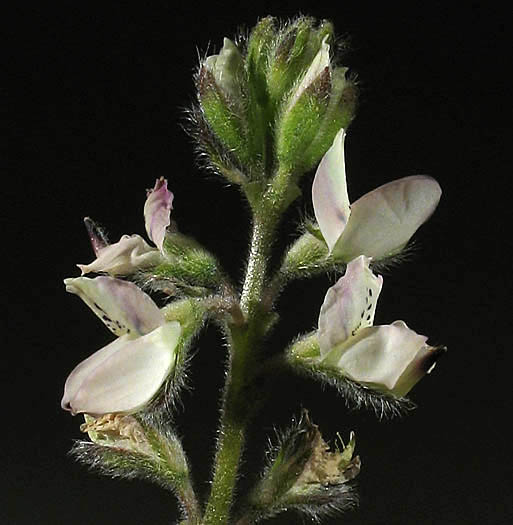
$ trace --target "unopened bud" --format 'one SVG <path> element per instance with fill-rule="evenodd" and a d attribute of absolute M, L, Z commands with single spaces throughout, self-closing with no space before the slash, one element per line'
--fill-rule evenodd
<path fill-rule="evenodd" d="M 241 95 L 242 91 L 240 86 L 243 68 L 243 60 L 241 55 L 234 43 L 225 38 L 223 47 L 219 55 L 214 55 L 207 58 L 201 67 L 197 81 L 198 95 L 205 117 L 213 132 L 221 143 L 243 163 L 248 160 L 245 129 Z"/>
<path fill-rule="evenodd" d="M 281 168 L 292 173 L 298 173 L 303 164 L 302 159 L 304 152 L 308 149 L 318 133 L 320 125 L 328 107 L 331 84 L 331 76 L 329 63 L 319 59 L 307 73 L 296 91 L 293 95 L 279 122 L 276 139 L 276 154 Z"/>
<path fill-rule="evenodd" d="M 217 85 L 225 95 L 234 105 L 240 103 L 241 90 L 240 83 L 243 70 L 243 58 L 237 46 L 228 38 L 224 38 L 223 47 L 218 55 L 209 56 L 205 61 L 204 65 L 213 75 Z"/>
<path fill-rule="evenodd" d="M 301 160 L 301 171 L 306 172 L 313 168 L 331 146 L 338 131 L 342 128 L 347 129 L 355 114 L 357 102 L 357 89 L 353 81 L 347 77 L 347 68 L 340 67 L 333 70 L 331 77 L 331 91 L 327 108 L 322 119 L 319 123 L 318 132 L 304 153 Z"/>
<path fill-rule="evenodd" d="M 246 60 L 246 66 L 248 77 L 248 85 L 255 103 L 261 106 L 266 106 L 268 98 L 267 87 L 267 75 L 271 52 L 274 47 L 276 38 L 275 21 L 272 17 L 265 17 L 252 29 L 248 42 Z"/>

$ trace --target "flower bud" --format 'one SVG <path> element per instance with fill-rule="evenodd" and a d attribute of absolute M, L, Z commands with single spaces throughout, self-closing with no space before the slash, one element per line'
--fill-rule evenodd
<path fill-rule="evenodd" d="M 266 107 L 268 100 L 267 77 L 271 54 L 276 42 L 276 37 L 275 20 L 271 17 L 266 17 L 260 21 L 252 30 L 248 42 L 246 61 L 246 68 L 248 76 L 248 87 L 251 91 L 251 97 L 256 104 L 262 107 Z"/>
<path fill-rule="evenodd" d="M 331 145 L 334 137 L 341 126 L 347 126 L 353 117 L 356 104 L 356 90 L 352 81 L 346 78 L 347 68 L 334 67 L 330 59 L 330 48 L 329 41 L 332 37 L 332 26 L 325 23 L 310 39 L 308 48 L 312 50 L 315 40 L 323 36 L 318 45 L 315 56 L 310 58 L 310 62 L 299 83 L 290 91 L 288 100 L 277 123 L 276 145 L 277 156 L 283 169 L 300 175 L 313 167 Z M 306 51 L 303 56 L 309 56 Z"/>
<path fill-rule="evenodd" d="M 340 128 L 347 128 L 352 120 L 356 111 L 357 99 L 357 89 L 353 81 L 347 77 L 347 68 L 341 67 L 336 69 L 332 72 L 331 79 L 331 91 L 328 105 L 322 120 L 319 124 L 318 131 L 311 143 L 304 153 L 301 162 L 301 171 L 306 172 L 313 168 L 331 146 Z"/>
<path fill-rule="evenodd" d="M 247 51 L 245 61 L 245 67 L 247 82 L 246 88 L 247 94 L 246 111 L 249 133 L 248 137 L 249 149 L 255 163 L 259 165 L 259 170 L 269 164 L 273 154 L 270 150 L 270 130 L 272 129 L 274 117 L 270 102 L 267 77 L 272 54 L 275 46 L 277 34 L 275 26 L 275 18 L 267 17 L 260 21 L 253 29 L 250 34 L 247 45 Z"/>
<path fill-rule="evenodd" d="M 287 96 L 293 86 L 307 70 L 321 47 L 324 39 L 332 37 L 333 29 L 331 24 L 324 22 L 317 30 L 315 26 L 315 19 L 307 17 L 300 17 L 290 24 L 285 26 L 278 36 L 273 58 L 268 73 L 268 84 L 269 94 L 275 106 L 281 103 L 283 98 Z"/>
<path fill-rule="evenodd" d="M 282 169 L 292 173 L 297 173 L 302 165 L 302 157 L 305 151 L 309 147 L 319 131 L 319 126 L 327 110 L 331 88 L 331 75 L 329 65 L 328 51 L 320 52 L 321 57 L 316 57 L 312 66 L 307 72 L 298 88 L 292 96 L 282 116 L 278 121 L 276 140 L 276 155 Z"/>
<path fill-rule="evenodd" d="M 197 81 L 198 97 L 206 119 L 212 131 L 223 145 L 237 157 L 240 162 L 247 162 L 249 158 L 248 154 L 243 111 L 241 81 L 242 81 L 243 61 L 242 56 L 233 42 L 225 37 L 223 47 L 219 54 L 208 57 L 201 66 Z"/>
<path fill-rule="evenodd" d="M 236 45 L 228 38 L 224 38 L 223 47 L 218 55 L 209 56 L 205 61 L 204 66 L 213 75 L 217 85 L 229 101 L 234 105 L 240 102 L 241 90 L 240 84 L 243 71 L 243 59 L 241 54 Z"/>
<path fill-rule="evenodd" d="M 317 23 L 313 18 L 301 17 L 284 24 L 278 24 L 274 18 L 266 17 L 252 29 L 242 54 L 237 46 L 226 38 L 220 54 L 209 57 L 202 64 L 197 78 L 200 106 L 193 111 L 192 121 L 197 127 L 195 133 L 212 166 L 230 181 L 244 186 L 245 193 L 249 194 L 249 184 L 266 182 L 277 173 L 284 173 L 288 178 L 300 175 L 313 167 L 327 150 L 339 128 L 348 126 L 354 114 L 356 91 L 352 82 L 346 78 L 347 69 L 335 67 L 330 58 L 334 27 L 328 22 Z"/>
<path fill-rule="evenodd" d="M 322 237 L 320 239 L 310 231 L 305 231 L 303 235 L 296 240 L 288 249 L 284 258 L 279 272 L 287 279 L 302 277 L 307 277 L 320 271 L 319 268 L 325 268 L 326 266 L 322 264 L 326 259 L 328 255 L 328 250 Z"/>

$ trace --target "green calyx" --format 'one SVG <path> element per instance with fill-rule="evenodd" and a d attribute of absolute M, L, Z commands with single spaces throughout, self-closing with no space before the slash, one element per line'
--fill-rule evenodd
<path fill-rule="evenodd" d="M 284 113 L 278 124 L 276 139 L 276 154 L 281 167 L 291 173 L 296 173 L 301 169 L 304 152 L 315 138 L 319 130 L 319 124 L 322 120 L 328 107 L 329 95 L 331 84 L 329 70 L 324 70 L 312 83 Z"/>
<path fill-rule="evenodd" d="M 332 25 L 324 23 L 316 30 L 315 25 L 315 18 L 301 17 L 285 26 L 278 36 L 274 54 L 268 70 L 267 78 L 268 90 L 272 101 L 276 107 L 278 106 L 306 71 L 321 47 L 323 39 L 332 37 Z"/>
<path fill-rule="evenodd" d="M 229 152 L 233 155 L 243 164 L 248 162 L 249 160 L 244 122 L 241 114 L 236 111 L 236 104 L 229 99 L 226 93 L 224 93 L 216 82 L 214 73 L 205 66 L 200 71 L 198 82 L 198 96 L 206 119 L 212 131 L 217 138 Z"/>
<path fill-rule="evenodd" d="M 166 256 L 161 264 L 151 269 L 151 277 L 156 280 L 168 281 L 170 286 L 176 286 L 186 291 L 188 295 L 204 295 L 210 290 L 218 288 L 223 282 L 223 277 L 217 259 L 209 252 L 193 239 L 177 232 L 170 233 L 168 232 L 164 241 L 163 248 Z"/>

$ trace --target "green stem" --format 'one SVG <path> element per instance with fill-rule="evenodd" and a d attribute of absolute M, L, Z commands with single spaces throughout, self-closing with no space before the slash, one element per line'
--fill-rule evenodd
<path fill-rule="evenodd" d="M 237 475 L 239 460 L 243 449 L 245 422 L 238 414 L 236 397 L 238 389 L 232 380 L 228 379 L 227 394 L 225 399 L 217 452 L 215 462 L 215 469 L 210 496 L 205 513 L 203 524 L 227 524 L 230 512 Z"/>
<path fill-rule="evenodd" d="M 245 439 L 245 429 L 250 416 L 246 396 L 244 391 L 254 371 L 257 350 L 263 335 L 263 318 L 268 313 L 262 310 L 262 299 L 266 280 L 268 260 L 277 223 L 281 214 L 281 203 L 283 199 L 283 191 L 277 191 L 272 186 L 262 200 L 262 204 L 255 213 L 252 239 L 240 304 L 245 320 L 243 324 L 232 325 L 227 327 L 230 344 L 230 363 L 225 386 L 223 405 L 212 486 L 203 521 L 204 525 L 225 525 L 229 523 L 230 511 L 232 505 L 240 458 L 242 453 Z M 284 190 L 280 185 L 279 190 Z"/>
<path fill-rule="evenodd" d="M 154 460 L 158 473 L 167 479 L 168 485 L 173 491 L 178 499 L 185 513 L 187 518 L 186 522 L 190 524 L 200 524 L 201 510 L 194 490 L 191 481 L 187 459 L 181 442 L 177 436 L 173 433 L 162 432 L 158 427 L 150 426 L 145 426 L 145 435 L 154 453 Z"/>
<path fill-rule="evenodd" d="M 271 240 L 271 230 L 267 221 L 255 219 L 253 230 L 253 234 L 245 280 L 241 297 L 241 308 L 246 316 L 248 322 L 250 322 L 260 301 L 266 275 L 268 255 L 270 250 Z"/>

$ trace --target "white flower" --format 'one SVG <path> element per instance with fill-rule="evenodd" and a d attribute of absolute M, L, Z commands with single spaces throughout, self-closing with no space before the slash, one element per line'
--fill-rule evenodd
<path fill-rule="evenodd" d="M 341 129 L 336 136 L 332 145 L 320 162 L 313 182 L 312 193 L 314 211 L 322 234 L 332 254 L 340 260 L 349 261 L 360 255 L 366 255 L 377 259 L 396 254 L 404 247 L 415 232 L 432 214 L 440 200 L 441 192 L 439 184 L 429 176 L 412 176 L 399 179 L 379 187 L 365 195 L 350 205 L 347 192 L 344 155 L 345 130 Z"/>
<path fill-rule="evenodd" d="M 414 332 L 402 321 L 396 321 L 390 325 L 373 326 L 376 304 L 382 285 L 382 277 L 374 275 L 369 267 L 370 257 L 360 256 L 348 264 L 345 275 L 328 291 L 320 311 L 318 336 L 320 351 L 319 364 L 339 370 L 343 376 L 372 388 L 400 397 L 405 395 L 422 377 L 432 369 L 439 354 L 439 349 L 426 344 L 427 338 Z"/>
<path fill-rule="evenodd" d="M 85 413 L 97 416 L 110 413 L 132 413 L 140 410 L 152 400 L 173 370 L 176 362 L 178 345 L 181 333 L 181 326 L 177 321 L 166 322 L 163 314 L 149 296 L 132 283 L 105 276 L 101 276 L 94 279 L 83 277 L 65 280 L 66 290 L 80 296 L 93 311 L 118 338 L 83 361 L 73 370 L 67 379 L 61 406 L 74 414 Z"/>
<path fill-rule="evenodd" d="M 93 272 L 97 273 L 104 272 L 114 275 L 126 275 L 132 273 L 138 269 L 158 264 L 161 258 L 159 251 L 149 246 L 141 236 L 135 234 L 133 235 L 123 235 L 118 242 L 106 246 L 98 250 L 97 257 L 92 263 L 86 265 L 80 264 L 76 265 L 80 268 L 82 275 Z"/>
<path fill-rule="evenodd" d="M 103 272 L 113 275 L 125 275 L 133 273 L 139 269 L 155 265 L 160 262 L 166 230 L 170 223 L 170 211 L 172 207 L 173 195 L 167 188 L 167 181 L 162 178 L 156 180 L 154 188 L 148 192 L 144 208 L 145 225 L 148 236 L 154 242 L 158 249 L 152 248 L 140 235 L 123 235 L 118 242 L 109 245 L 99 241 L 95 236 L 93 229 L 86 222 L 93 247 L 97 257 L 93 262 L 87 265 L 78 264 L 82 275 L 93 272 Z"/>

